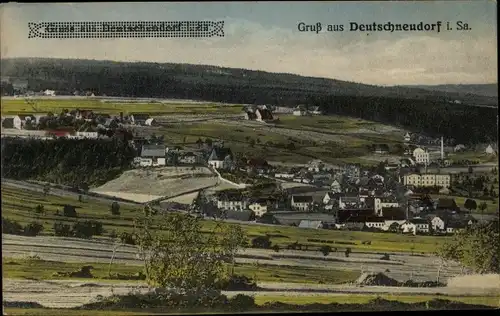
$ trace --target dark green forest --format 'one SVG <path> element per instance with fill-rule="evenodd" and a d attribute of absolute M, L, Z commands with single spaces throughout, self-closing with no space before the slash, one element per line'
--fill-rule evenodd
<path fill-rule="evenodd" d="M 98 140 L 86 139 L 78 140 L 61 138 L 47 141 L 33 139 L 29 140 L 16 138 L 2 138 L 2 177 L 21 180 L 28 179 L 34 179 L 81 188 L 83 184 L 98 186 L 116 177 L 129 167 L 136 154 L 135 150 L 125 142 L 116 139 L 108 140 Z"/>
<path fill-rule="evenodd" d="M 398 126 L 431 136 L 453 138 L 459 143 L 497 142 L 497 108 L 477 107 L 471 105 L 498 105 L 497 98 L 452 92 L 434 91 L 404 87 L 382 87 L 330 79 L 307 77 L 297 75 L 199 65 L 146 63 L 144 62 L 132 63 L 105 61 L 58 59 L 38 59 L 20 58 L 2 60 L 1 66 L 2 76 L 28 80 L 29 90 L 38 91 L 48 89 L 56 90 L 60 94 L 70 94 L 76 91 L 91 91 L 99 95 L 127 97 L 159 97 L 213 101 L 237 104 L 268 104 L 291 107 L 300 104 L 319 106 L 327 113 L 357 117 Z M 463 104 L 451 104 L 454 99 L 460 99 Z"/>

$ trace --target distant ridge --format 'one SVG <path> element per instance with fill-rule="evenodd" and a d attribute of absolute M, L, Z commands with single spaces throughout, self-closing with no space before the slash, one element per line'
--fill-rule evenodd
<path fill-rule="evenodd" d="M 36 58 L 3 58 L 0 63 L 2 78 L 9 77 L 21 80 L 29 80 L 29 88 L 36 91 L 50 89 L 71 93 L 76 90 L 90 90 L 111 96 L 158 97 L 191 98 L 205 99 L 207 92 L 216 87 L 225 89 L 227 93 L 234 94 L 237 88 L 239 95 L 245 95 L 244 99 L 224 97 L 225 101 L 244 103 L 280 103 L 290 105 L 304 103 L 312 96 L 321 96 L 328 95 L 362 97 L 380 97 L 433 100 L 444 102 L 460 99 L 463 103 L 497 105 L 498 101 L 494 97 L 483 95 L 464 94 L 460 91 L 444 91 L 411 86 L 392 86 L 386 87 L 325 78 L 312 77 L 283 73 L 274 73 L 262 71 L 203 65 L 143 62 L 124 62 L 76 59 Z"/>
<path fill-rule="evenodd" d="M 494 83 L 490 84 L 456 84 L 434 85 L 407 85 L 402 87 L 422 89 L 431 91 L 435 91 L 451 93 L 457 93 L 461 95 L 467 94 L 471 94 L 489 97 L 498 97 L 498 83 Z"/>

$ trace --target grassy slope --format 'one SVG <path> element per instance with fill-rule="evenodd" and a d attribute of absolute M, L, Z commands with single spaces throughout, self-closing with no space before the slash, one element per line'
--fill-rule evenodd
<path fill-rule="evenodd" d="M 353 281 L 359 277 L 359 273 L 354 271 L 343 271 L 317 268 L 297 267 L 285 267 L 262 265 L 257 266 L 250 264 L 237 264 L 235 267 L 235 273 L 253 278 L 259 282 L 313 283 L 317 285 L 320 280 L 326 284 L 339 284 Z M 89 265 L 93 267 L 92 274 L 96 279 L 114 282 L 121 281 L 117 279 L 109 279 L 108 275 L 109 264 L 99 263 L 71 263 L 40 260 L 19 259 L 3 258 L 3 277 L 7 278 L 22 279 L 54 280 L 59 279 L 67 279 L 78 280 L 77 278 L 65 277 L 59 277 L 52 275 L 57 272 L 67 272 L 78 271 L 82 266 Z M 111 274 L 134 274 L 143 270 L 141 266 L 118 264 L 113 264 L 111 268 Z"/>
<path fill-rule="evenodd" d="M 49 195 L 45 198 L 43 193 L 21 190 L 3 185 L 1 189 L 2 195 L 2 216 L 19 222 L 23 224 L 29 223 L 35 220 L 40 222 L 45 226 L 44 234 L 53 235 L 52 229 L 54 221 L 64 221 L 70 223 L 78 219 L 93 219 L 101 221 L 106 231 L 105 235 L 114 230 L 119 234 L 123 231 L 132 231 L 134 218 L 142 213 L 142 209 L 122 205 L 120 209 L 121 215 L 115 216 L 109 212 L 110 204 L 95 201 L 91 199 L 82 203 L 75 198 L 67 197 L 57 197 Z M 246 225 L 242 225 L 249 238 L 270 233 L 273 244 L 278 244 L 282 247 L 297 241 L 303 245 L 318 246 L 322 244 L 307 241 L 310 239 L 319 239 L 335 241 L 330 245 L 341 250 L 349 247 L 356 251 L 373 251 L 378 252 L 393 251 L 410 252 L 412 247 L 415 253 L 430 253 L 448 237 L 417 236 L 383 233 L 357 232 L 327 230 L 301 229 L 294 227 L 278 226 Z M 77 207 L 78 218 L 69 218 L 54 214 L 58 210 L 62 213 L 62 204 L 70 204 Z M 45 205 L 46 215 L 38 215 L 33 210 L 38 203 Z M 205 231 L 213 228 L 214 221 L 203 221 Z M 371 241 L 371 245 L 363 245 L 361 241 Z"/>
<path fill-rule="evenodd" d="M 479 209 L 474 210 L 473 213 L 481 213 L 479 206 L 482 202 L 486 202 L 487 207 L 484 211 L 484 214 L 495 214 L 497 211 L 498 205 L 498 201 L 485 200 L 474 198 L 472 199 L 476 201 L 478 208 Z M 450 198 L 454 199 L 458 206 L 463 207 L 465 202 L 468 198 L 459 196 L 445 195 L 431 195 L 432 198 Z"/>

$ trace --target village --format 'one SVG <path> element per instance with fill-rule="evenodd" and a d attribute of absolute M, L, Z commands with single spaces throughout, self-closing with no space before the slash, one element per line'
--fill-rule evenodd
<path fill-rule="evenodd" d="M 382 161 L 377 165 L 368 167 L 357 164 L 331 165 L 317 159 L 303 165 L 288 166 L 272 165 L 262 157 L 244 157 L 225 145 L 223 140 L 200 139 L 192 146 L 169 145 L 162 136 L 156 136 L 146 129 L 159 125 L 156 119 L 146 113 L 120 113 L 116 116 L 79 109 L 43 115 L 18 115 L 10 117 L 2 117 L 2 137 L 13 135 L 3 131 L 14 131 L 15 136 L 48 139 L 63 137 L 71 139 L 111 139 L 121 135 L 136 149 L 137 155 L 131 167 L 138 169 L 152 169 L 166 167 L 209 168 L 219 179 L 231 184 L 233 188 L 217 191 L 201 190 L 190 204 L 162 204 L 179 211 L 186 211 L 203 216 L 225 216 L 228 220 L 251 221 L 266 224 L 291 225 L 303 228 L 363 230 L 398 233 L 443 235 L 450 234 L 475 222 L 488 220 L 489 216 L 476 214 L 470 211 L 484 208 L 483 204 L 475 202 L 472 192 L 462 193 L 467 199 L 464 205 L 458 205 L 454 199 L 445 197 L 454 189 L 454 184 L 466 174 L 472 176 L 471 167 L 476 161 L 454 161 L 448 158 L 448 152 L 459 152 L 467 148 L 461 144 L 450 146 L 452 140 L 430 139 L 421 135 L 407 133 L 401 136 L 401 143 L 404 153 L 397 162 Z M 259 122 L 263 124 L 278 120 L 281 109 L 269 106 L 245 106 L 242 120 Z M 309 109 L 303 105 L 289 110 L 294 116 L 321 115 L 319 108 Z M 496 201 L 498 193 L 494 192 L 485 183 L 477 189 L 482 192 L 479 197 Z M 382 155 L 388 153 L 387 144 L 374 144 L 373 149 L 374 154 Z M 466 172 L 446 172 L 449 166 L 465 166 Z M 484 150 L 485 154 L 496 155 L 495 145 L 488 145 Z"/>

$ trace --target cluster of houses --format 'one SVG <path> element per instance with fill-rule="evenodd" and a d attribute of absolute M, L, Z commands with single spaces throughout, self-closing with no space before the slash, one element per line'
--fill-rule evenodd
<path fill-rule="evenodd" d="M 415 193 L 410 188 L 427 186 L 450 187 L 451 174 L 420 174 L 411 173 L 400 176 L 405 181 L 388 184 L 386 179 L 390 175 L 364 170 L 357 165 L 327 166 L 320 161 L 315 160 L 298 170 L 285 171 L 269 168 L 262 172 L 262 176 L 277 180 L 286 197 L 276 198 L 248 197 L 237 190 L 215 194 L 213 200 L 218 209 L 226 211 L 241 220 L 256 220 L 271 224 L 292 225 L 305 228 L 319 228 L 380 231 L 415 234 L 450 234 L 460 229 L 477 222 L 477 219 L 459 208 L 453 199 L 440 198 L 434 201 L 423 195 Z M 285 184 L 294 182 L 309 183 L 304 186 L 289 187 Z M 210 156 L 217 157 L 217 161 L 224 162 L 223 155 L 218 157 L 215 149 Z"/>
<path fill-rule="evenodd" d="M 9 129 L 17 131 L 17 136 L 26 137 L 40 137 L 45 138 L 53 136 L 72 138 L 97 138 L 101 136 L 105 136 L 105 133 L 99 133 L 99 131 L 113 130 L 126 125 L 145 126 L 152 126 L 156 124 L 156 120 L 148 114 L 144 113 L 130 113 L 125 115 L 121 111 L 119 115 L 112 115 L 105 113 L 97 113 L 91 110 L 73 109 L 75 110 L 63 110 L 60 114 L 56 115 L 51 113 L 43 114 L 21 114 L 10 116 L 3 116 L 1 123 L 2 129 Z"/>
<path fill-rule="evenodd" d="M 317 106 L 310 108 L 304 105 L 299 105 L 292 111 L 293 115 L 298 116 L 303 116 L 318 115 L 322 115 L 322 112 L 318 106 Z"/>

